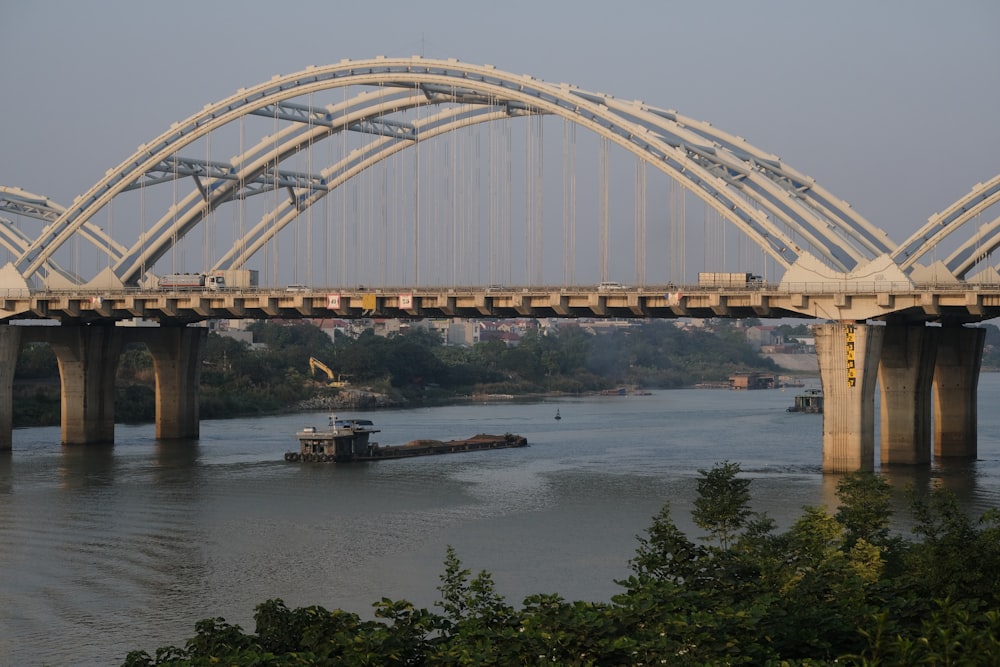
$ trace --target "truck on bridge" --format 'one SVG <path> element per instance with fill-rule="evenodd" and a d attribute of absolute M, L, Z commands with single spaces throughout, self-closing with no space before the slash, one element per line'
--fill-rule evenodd
<path fill-rule="evenodd" d="M 698 272 L 698 286 L 703 287 L 726 288 L 746 288 L 763 287 L 764 283 L 761 276 L 746 272 Z"/>
<path fill-rule="evenodd" d="M 159 279 L 158 286 L 161 289 L 180 290 L 191 290 L 202 289 L 214 291 L 223 290 L 226 288 L 225 278 L 220 274 L 188 273 L 180 274 L 168 274 L 163 276 Z"/>

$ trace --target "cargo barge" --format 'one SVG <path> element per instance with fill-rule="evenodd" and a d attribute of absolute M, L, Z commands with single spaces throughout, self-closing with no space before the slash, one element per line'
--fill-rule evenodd
<path fill-rule="evenodd" d="M 824 398 L 822 390 L 814 389 L 808 389 L 805 393 L 795 397 L 794 405 L 787 408 L 787 412 L 797 412 L 818 414 L 822 414 L 824 410 Z"/>
<path fill-rule="evenodd" d="M 338 419 L 334 416 L 330 418 L 329 430 L 319 430 L 314 427 L 308 427 L 296 433 L 300 451 L 286 452 L 285 460 L 291 462 L 332 462 L 339 463 L 395 459 L 496 449 L 514 448 L 527 446 L 527 438 L 509 433 L 502 435 L 479 434 L 467 439 L 444 441 L 421 439 L 398 445 L 382 446 L 371 440 L 371 435 L 380 432 L 369 419 Z"/>

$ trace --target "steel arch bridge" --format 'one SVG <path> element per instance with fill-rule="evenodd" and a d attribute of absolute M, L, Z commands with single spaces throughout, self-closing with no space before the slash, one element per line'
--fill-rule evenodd
<path fill-rule="evenodd" d="M 11 265 L 26 282 L 37 276 L 45 285 L 86 285 L 86 280 L 56 263 L 55 254 L 72 239 L 82 239 L 107 256 L 108 269 L 102 278 L 124 286 L 140 284 L 166 253 L 222 205 L 268 191 L 288 193 L 216 259 L 212 269 L 240 269 L 287 225 L 358 174 L 425 140 L 476 125 L 514 117 L 556 116 L 626 150 L 647 165 L 666 174 L 759 247 L 784 273 L 785 283 L 838 283 L 877 274 L 890 283 L 914 284 L 924 281 L 965 280 L 1000 244 L 1000 217 L 979 226 L 942 262 L 930 268 L 918 263 L 1000 201 L 1000 176 L 976 186 L 968 195 L 929 221 L 898 246 L 881 230 L 807 176 L 741 138 L 671 110 L 498 70 L 490 65 L 472 65 L 453 60 L 381 57 L 310 68 L 241 90 L 183 120 L 137 150 L 69 206 L 60 206 L 43 197 L 11 188 L 0 189 L 0 211 L 40 219 L 48 224 L 34 239 L 4 218 L 0 219 L 0 241 L 15 258 Z M 194 185 L 129 247 L 116 241 L 93 221 L 122 194 L 166 183 L 177 184 L 188 177 Z M 252 116 L 286 124 L 226 161 L 181 157 L 180 152 Z M 293 158 L 323 140 L 350 132 L 368 138 L 359 148 L 336 157 L 320 169 L 305 171 L 285 167 Z M 344 89 L 344 100 L 323 106 L 310 104 L 313 93 Z M 1000 283 L 1000 275 L 992 268 L 978 274 L 980 280 Z M 413 120 L 404 113 L 429 106 L 435 113 Z"/>
<path fill-rule="evenodd" d="M 157 437 L 198 437 L 197 382 L 206 328 L 181 326 L 208 319 L 302 317 L 662 317 L 807 317 L 827 321 L 814 328 L 830 426 L 824 417 L 824 472 L 871 468 L 874 449 L 874 396 L 876 381 L 882 388 L 882 462 L 921 463 L 929 460 L 932 425 L 935 456 L 976 457 L 976 385 L 986 330 L 963 325 L 1000 315 L 1000 273 L 989 261 L 1000 243 L 1000 219 L 991 213 L 1000 200 L 1000 175 L 978 185 L 899 244 L 809 177 L 743 139 L 671 110 L 478 65 L 413 57 L 347 61 L 280 76 L 207 106 L 144 145 L 67 206 L 17 188 L 0 188 L 0 216 L 0 243 L 14 259 L 0 269 L 0 314 L 7 320 L 24 317 L 61 320 L 61 327 L 0 327 L 0 409 L 0 450 L 10 448 L 12 372 L 21 342 L 46 342 L 55 347 L 64 387 L 63 443 L 101 442 L 113 438 L 113 388 L 117 354 L 127 342 L 144 342 L 154 355 L 157 391 Z M 349 284 L 297 290 L 177 291 L 159 289 L 154 270 L 185 251 L 185 241 L 197 227 L 205 234 L 222 205 L 235 203 L 234 232 L 218 254 L 206 242 L 201 270 L 240 270 L 272 250 L 276 261 L 280 232 L 366 180 L 372 193 L 385 185 L 370 177 L 412 155 L 412 180 L 422 179 L 421 147 L 478 128 L 500 128 L 485 160 L 475 149 L 460 157 L 487 163 L 500 194 L 490 191 L 487 252 L 495 247 L 510 254 L 514 242 L 507 211 L 493 210 L 509 205 L 511 125 L 535 126 L 552 117 L 564 123 L 563 242 L 575 251 L 575 173 L 565 176 L 575 162 L 575 130 L 580 127 L 601 142 L 599 196 L 601 281 L 605 281 L 612 228 L 608 205 L 609 147 L 635 161 L 635 269 L 644 269 L 646 172 L 669 180 L 673 216 L 674 184 L 783 272 L 780 285 L 680 292 L 664 284 L 573 286 L 564 248 L 564 286 L 421 285 L 419 272 L 397 292 Z M 452 200 L 452 218 L 469 218 L 436 257 L 455 256 L 459 235 L 479 233 L 483 208 L 472 191 L 469 201 Z M 525 197 L 540 216 L 541 135 L 527 131 Z M 350 239 L 375 258 L 390 228 L 344 214 L 340 228 L 369 235 Z M 438 240 L 420 227 L 421 205 L 413 202 L 412 235 L 395 242 L 397 255 L 381 263 L 422 257 L 420 242 Z M 84 245 L 105 262 L 91 278 L 62 260 Z M 112 222 L 137 197 L 141 230 L 125 217 L 139 239 L 125 243 Z M 524 255 L 541 258 L 541 226 L 527 219 Z M 248 223 L 240 206 L 264 192 L 273 196 L 256 221 Z M 133 318 L 159 320 L 160 327 L 89 326 Z M 337 137 L 342 149 L 315 164 L 316 146 Z M 153 206 L 155 222 L 146 227 L 145 207 L 160 185 L 170 192 Z M 45 223 L 38 235 L 25 233 L 16 222 L 25 217 Z M 247 140 L 245 129 L 270 122 L 272 132 Z M 482 249 L 462 236 L 462 250 L 476 249 L 473 264 L 482 260 Z M 235 146 L 230 159 L 217 159 L 216 145 Z M 707 251 L 714 242 L 706 228 L 697 242 Z M 386 205 L 374 195 L 363 205 Z M 616 219 L 614 233 L 629 231 Z M 457 174 L 457 152 L 448 158 Z M 414 199 L 423 191 L 412 182 Z"/>

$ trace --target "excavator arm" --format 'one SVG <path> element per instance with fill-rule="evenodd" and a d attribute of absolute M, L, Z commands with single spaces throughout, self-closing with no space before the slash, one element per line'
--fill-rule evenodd
<path fill-rule="evenodd" d="M 346 387 L 349 383 L 344 375 L 340 374 L 336 374 L 325 364 L 313 357 L 310 357 L 309 362 L 312 375 L 315 376 L 317 368 L 325 373 L 329 379 L 329 386 L 339 388 Z"/>
<path fill-rule="evenodd" d="M 327 366 L 315 358 L 310 356 L 309 362 L 310 368 L 313 376 L 315 376 L 317 368 L 326 373 L 331 382 L 335 380 L 334 372 Z"/>

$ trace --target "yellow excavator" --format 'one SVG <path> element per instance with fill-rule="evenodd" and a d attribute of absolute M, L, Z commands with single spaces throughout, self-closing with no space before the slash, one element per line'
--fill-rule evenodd
<path fill-rule="evenodd" d="M 349 383 L 344 374 L 336 374 L 325 364 L 313 357 L 310 357 L 309 362 L 310 368 L 313 376 L 315 376 L 317 368 L 324 372 L 329 377 L 329 387 L 342 388 L 348 386 Z"/>

